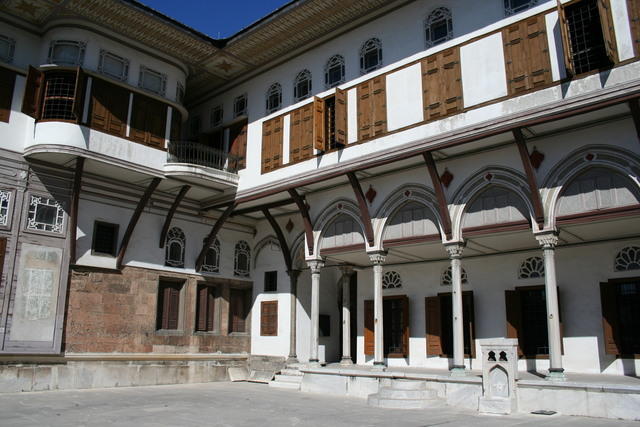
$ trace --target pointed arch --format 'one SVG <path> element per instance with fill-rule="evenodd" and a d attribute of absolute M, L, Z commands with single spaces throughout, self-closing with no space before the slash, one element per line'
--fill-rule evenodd
<path fill-rule="evenodd" d="M 305 258 L 306 253 L 305 250 L 305 232 L 300 232 L 294 239 L 291 245 L 292 264 L 293 270 L 300 270 L 306 267 Z"/>
<path fill-rule="evenodd" d="M 282 249 L 276 236 L 272 235 L 268 235 L 262 239 L 255 245 L 253 250 L 254 254 L 253 259 L 254 257 L 254 267 L 258 265 L 258 259 L 260 254 L 265 248 L 273 246 L 277 246 L 281 251 Z"/>
<path fill-rule="evenodd" d="M 353 222 L 357 224 L 366 248 L 365 229 L 364 225 L 360 217 L 360 212 L 358 207 L 353 201 L 346 199 L 338 199 L 333 202 L 320 214 L 313 227 L 314 233 L 314 254 L 319 254 L 323 236 L 324 236 L 328 228 L 339 216 L 344 215 L 353 220 Z"/>

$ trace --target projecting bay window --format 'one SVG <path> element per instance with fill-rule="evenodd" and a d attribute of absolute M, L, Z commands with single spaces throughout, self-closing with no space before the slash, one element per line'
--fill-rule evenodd
<path fill-rule="evenodd" d="M 60 121 L 80 122 L 83 104 L 84 90 L 86 79 L 82 70 L 79 66 L 76 70 L 58 70 L 42 72 L 30 66 L 23 101 L 22 112 L 38 120 L 45 121 L 51 120 Z"/>
<path fill-rule="evenodd" d="M 633 358 L 640 355 L 640 312 L 640 277 L 612 280 L 600 284 L 601 306 L 603 322 L 604 348 L 606 354 L 616 355 L 620 357 L 629 357 Z"/>
<path fill-rule="evenodd" d="M 451 293 L 441 293 L 434 297 L 425 298 L 426 327 L 427 335 L 427 356 L 453 357 L 453 333 L 452 310 L 452 300 Z M 475 326 L 473 296 L 473 291 L 465 291 L 462 293 L 463 305 L 463 325 L 464 351 L 465 357 L 475 357 Z"/>

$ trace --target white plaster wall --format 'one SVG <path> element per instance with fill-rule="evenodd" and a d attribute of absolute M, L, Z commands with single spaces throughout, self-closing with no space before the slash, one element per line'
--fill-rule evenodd
<path fill-rule="evenodd" d="M 634 53 L 633 40 L 631 32 L 627 4 L 626 0 L 611 0 L 610 3 L 613 22 L 616 38 L 616 43 L 618 52 L 619 60 L 623 61 L 633 57 Z"/>
<path fill-rule="evenodd" d="M 32 140 L 34 129 L 34 120 L 21 112 L 24 89 L 26 78 L 21 75 L 16 75 L 10 115 L 8 123 L 0 122 L 0 139 L 2 148 L 13 151 L 22 153 L 26 142 Z"/>
<path fill-rule="evenodd" d="M 460 50 L 460 57 L 464 104 L 466 108 L 497 98 L 507 95 L 507 87 L 502 34 L 497 33 L 464 46 Z"/>
<path fill-rule="evenodd" d="M 422 85 L 422 73 L 421 65 L 418 63 L 386 76 L 386 82 L 387 123 L 389 132 L 418 122 L 424 120 L 422 90 L 418 90 Z"/>
<path fill-rule="evenodd" d="M 10 65 L 26 70 L 29 65 L 38 63 L 41 39 L 39 35 L 30 32 L 12 25 L 3 20 L 2 27 L 0 30 L 0 34 L 11 38 L 15 40 L 15 44 L 14 59 Z"/>

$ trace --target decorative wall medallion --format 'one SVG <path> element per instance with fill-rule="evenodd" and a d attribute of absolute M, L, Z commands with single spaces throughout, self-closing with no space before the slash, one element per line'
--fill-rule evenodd
<path fill-rule="evenodd" d="M 368 190 L 365 195 L 366 199 L 368 200 L 369 204 L 373 204 L 372 203 L 375 198 L 377 194 L 377 193 L 374 188 L 370 185 Z"/>
<path fill-rule="evenodd" d="M 442 174 L 440 178 L 443 185 L 448 188 L 454 177 L 453 174 L 450 173 L 446 167 L 445 170 Z"/>
<path fill-rule="evenodd" d="M 441 279 L 441 285 L 444 286 L 451 286 L 452 284 L 452 269 L 450 265 L 442 274 Z M 461 271 L 461 283 L 465 285 L 468 281 L 467 274 L 464 268 L 462 268 Z"/>
<path fill-rule="evenodd" d="M 285 228 L 289 234 L 292 230 L 294 226 L 294 225 L 291 219 L 290 218 L 285 226 Z"/>
<path fill-rule="evenodd" d="M 382 285 L 383 289 L 387 289 L 402 288 L 402 281 L 399 273 L 395 271 L 387 271 L 383 276 Z"/>
<path fill-rule="evenodd" d="M 526 279 L 541 278 L 545 276 L 544 263 L 543 259 L 540 257 L 530 257 L 523 261 L 520 267 L 518 275 L 518 279 Z"/>
<path fill-rule="evenodd" d="M 585 160 L 590 161 L 592 161 L 595 157 L 595 155 L 591 153 L 589 153 L 585 156 Z"/>
<path fill-rule="evenodd" d="M 408 197 L 406 198 L 410 197 L 411 193 L 411 191 L 410 190 L 406 190 L 404 193 L 405 197 Z"/>
<path fill-rule="evenodd" d="M 538 169 L 545 157 L 542 153 L 538 151 L 536 147 L 534 145 L 534 148 L 530 155 L 530 160 L 532 164 L 535 169 Z"/>
<path fill-rule="evenodd" d="M 491 181 L 493 177 L 493 176 L 491 173 L 487 173 L 484 177 L 485 180 L 487 181 Z"/>

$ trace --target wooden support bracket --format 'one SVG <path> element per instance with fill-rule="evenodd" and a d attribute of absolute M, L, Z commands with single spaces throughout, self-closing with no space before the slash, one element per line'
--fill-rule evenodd
<path fill-rule="evenodd" d="M 359 182 L 354 172 L 347 172 L 347 176 L 352 187 L 358 204 L 362 220 L 365 228 L 364 230 L 366 238 L 369 244 L 369 246 L 373 246 L 375 243 L 373 230 L 371 222 L 370 214 L 368 208 L 366 200 L 363 193 Z"/>
<path fill-rule="evenodd" d="M 515 139 L 526 176 L 530 192 L 531 201 L 534 211 L 536 221 L 542 228 L 544 225 L 544 209 L 542 203 L 535 173 L 526 144 L 526 140 L 520 128 L 512 130 L 512 132 Z"/>
<path fill-rule="evenodd" d="M 159 247 L 164 248 L 166 237 L 173 217 L 182 200 L 191 187 L 190 185 L 184 185 L 176 197 L 166 216 L 164 224 L 160 234 Z"/>
<path fill-rule="evenodd" d="M 198 271 L 201 269 L 203 263 L 208 249 L 214 241 L 217 234 L 236 206 L 236 203 L 233 203 L 227 207 L 227 208 L 217 220 L 214 224 L 211 231 L 205 240 L 202 248 L 196 260 L 195 266 L 195 270 Z"/>
<path fill-rule="evenodd" d="M 434 189 L 436 196 L 440 218 L 442 222 L 443 233 L 448 241 L 452 238 L 452 230 L 450 214 L 448 208 L 448 204 L 446 199 L 442 182 L 438 172 L 431 152 L 425 152 L 423 155 Z"/>
<path fill-rule="evenodd" d="M 308 251 L 309 255 L 313 255 L 314 241 L 313 229 L 308 210 L 307 206 L 303 198 L 299 195 L 295 189 L 289 189 L 288 191 L 298 208 L 303 219 Z"/>

